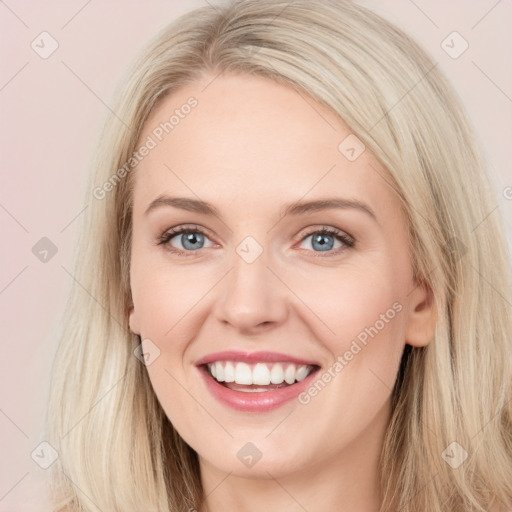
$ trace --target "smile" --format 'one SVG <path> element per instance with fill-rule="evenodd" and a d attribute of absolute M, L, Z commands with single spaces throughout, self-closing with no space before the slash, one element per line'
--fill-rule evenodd
<path fill-rule="evenodd" d="M 313 374 L 317 372 L 320 368 L 317 364 L 282 354 L 265 352 L 253 353 L 244 353 L 231 351 L 211 355 L 197 362 L 196 364 L 208 389 L 213 397 L 223 404 L 238 411 L 257 412 L 264 412 L 272 410 L 295 398 L 308 386 Z"/>
<path fill-rule="evenodd" d="M 244 362 L 226 361 L 217 361 L 206 365 L 211 375 L 220 383 L 224 382 L 227 388 L 243 391 L 268 391 L 275 388 L 271 385 L 282 385 L 287 386 L 303 380 L 314 370 L 314 367 L 309 365 L 297 365 L 293 363 L 271 363 L 259 362 L 255 364 L 248 364 Z M 230 386 L 231 382 L 238 386 Z"/>

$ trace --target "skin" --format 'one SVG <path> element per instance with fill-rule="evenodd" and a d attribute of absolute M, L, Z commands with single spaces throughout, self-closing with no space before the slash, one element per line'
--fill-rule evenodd
<path fill-rule="evenodd" d="M 202 481 L 208 497 L 200 512 L 280 510 L 295 511 L 377 511 L 380 503 L 378 459 L 391 409 L 391 393 L 404 345 L 423 346 L 432 340 L 435 320 L 431 291 L 415 284 L 405 220 L 397 196 L 383 178 L 390 176 L 367 149 L 352 163 L 337 148 L 351 132 L 335 115 L 312 98 L 264 78 L 230 74 L 215 77 L 211 75 L 168 96 L 146 121 L 140 143 L 192 95 L 199 103 L 137 166 L 134 185 L 133 234 L 130 275 L 133 305 L 129 315 L 131 330 L 158 347 L 160 354 L 147 368 L 156 396 L 178 432 L 199 455 Z M 333 366 L 335 356 L 344 354 L 361 331 L 374 324 L 397 302 L 402 308 L 307 405 L 294 400 L 273 411 L 261 413 L 237 412 L 213 399 L 194 365 L 201 357 L 221 350 L 276 351 L 319 362 L 323 373 Z M 371 207 L 377 219 L 356 208 L 332 209 L 281 218 L 285 204 L 329 197 L 357 200 Z M 179 256 L 156 242 L 171 226 L 201 227 L 208 233 L 187 251 L 190 256 Z M 162 194 L 205 200 L 217 208 L 222 218 L 162 205 L 145 215 L 149 203 Z M 310 235 L 324 227 L 336 228 L 357 240 L 352 249 L 328 235 L 331 251 L 320 251 Z M 248 236 L 252 236 L 264 250 L 250 265 L 235 249 Z M 248 441 L 262 453 L 261 459 L 249 469 L 236 455 Z M 185 238 L 178 234 L 166 245 L 187 252 Z"/>

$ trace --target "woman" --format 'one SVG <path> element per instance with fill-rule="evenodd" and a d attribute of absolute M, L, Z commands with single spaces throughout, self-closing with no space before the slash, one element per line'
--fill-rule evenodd
<path fill-rule="evenodd" d="M 140 56 L 120 89 L 114 116 L 108 120 L 98 150 L 89 192 L 94 199 L 85 224 L 74 276 L 78 284 L 72 295 L 54 368 L 48 439 L 61 455 L 55 467 L 56 510 L 161 511 L 279 510 L 460 511 L 506 510 L 512 508 L 512 461 L 510 273 L 502 227 L 497 216 L 485 218 L 494 203 L 468 121 L 454 93 L 432 60 L 406 35 L 376 15 L 351 1 L 261 0 L 197 9 L 165 28 Z"/>

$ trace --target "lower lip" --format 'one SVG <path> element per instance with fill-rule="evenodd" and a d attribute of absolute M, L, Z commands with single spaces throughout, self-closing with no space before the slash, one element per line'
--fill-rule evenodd
<path fill-rule="evenodd" d="M 238 411 L 253 412 L 267 412 L 275 409 L 294 399 L 309 386 L 311 382 L 318 370 L 313 371 L 303 380 L 292 385 L 268 391 L 256 392 L 251 392 L 235 391 L 228 388 L 217 382 L 204 367 L 198 368 L 207 387 L 213 396 L 220 402 Z"/>

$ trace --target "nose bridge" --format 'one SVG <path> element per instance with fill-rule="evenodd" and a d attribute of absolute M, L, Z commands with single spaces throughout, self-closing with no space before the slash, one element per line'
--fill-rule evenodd
<path fill-rule="evenodd" d="M 249 236 L 242 240 L 235 248 L 231 262 L 232 269 L 226 279 L 221 298 L 218 303 L 217 314 L 219 319 L 243 330 L 249 330 L 263 324 L 275 323 L 283 321 L 287 310 L 286 298 L 283 285 L 270 269 L 271 263 L 271 252 L 253 237 Z"/>

